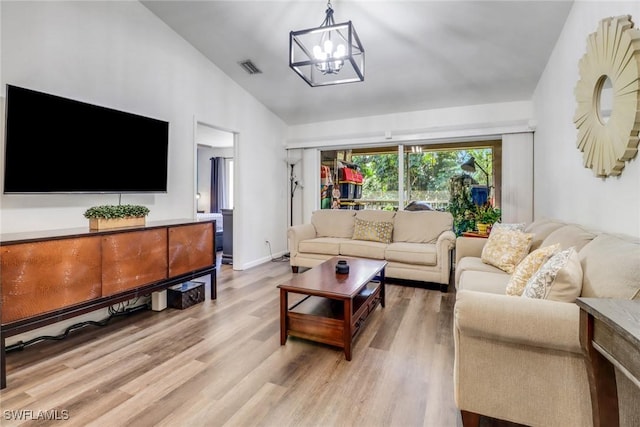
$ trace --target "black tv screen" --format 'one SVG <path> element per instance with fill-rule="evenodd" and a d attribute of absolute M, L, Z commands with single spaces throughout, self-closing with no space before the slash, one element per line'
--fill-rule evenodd
<path fill-rule="evenodd" d="M 7 84 L 5 142 L 4 193 L 146 193 L 167 191 L 168 139 L 169 122 L 73 100 Z"/>

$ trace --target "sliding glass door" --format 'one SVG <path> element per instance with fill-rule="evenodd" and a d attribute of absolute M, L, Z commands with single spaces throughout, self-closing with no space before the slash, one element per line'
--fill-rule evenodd
<path fill-rule="evenodd" d="M 451 197 L 450 190 L 451 180 L 463 176 L 469 179 L 470 185 L 484 188 L 490 202 L 499 207 L 499 201 L 500 173 L 499 169 L 500 141 L 490 141 L 481 143 L 475 143 L 439 145 L 409 145 L 350 150 L 343 155 L 351 163 L 357 165 L 363 176 L 362 196 L 360 202 L 366 205 L 366 209 L 395 209 L 404 208 L 413 202 L 435 210 L 447 210 Z M 473 158 L 475 171 L 466 171 L 461 167 Z"/>

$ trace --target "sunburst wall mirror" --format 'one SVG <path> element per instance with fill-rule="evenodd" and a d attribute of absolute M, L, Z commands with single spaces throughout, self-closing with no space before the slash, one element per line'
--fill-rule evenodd
<path fill-rule="evenodd" d="M 640 125 L 640 30 L 635 28 L 630 15 L 601 19 L 597 31 L 588 36 L 586 52 L 579 62 L 580 79 L 577 84 L 574 91 L 577 103 L 574 122 L 578 131 L 577 148 L 583 152 L 584 167 L 591 168 L 596 176 L 604 177 L 620 175 L 625 166 L 625 162 L 633 158 L 638 152 Z"/>

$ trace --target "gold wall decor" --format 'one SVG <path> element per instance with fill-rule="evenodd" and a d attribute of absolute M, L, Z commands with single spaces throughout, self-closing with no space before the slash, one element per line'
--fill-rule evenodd
<path fill-rule="evenodd" d="M 577 84 L 574 91 L 577 103 L 574 122 L 578 131 L 577 146 L 583 153 L 584 166 L 592 169 L 596 176 L 604 177 L 621 174 L 626 162 L 633 158 L 638 152 L 640 124 L 640 30 L 635 28 L 630 15 L 606 18 L 600 21 L 597 31 L 588 36 L 586 52 L 579 62 L 580 79 Z"/>

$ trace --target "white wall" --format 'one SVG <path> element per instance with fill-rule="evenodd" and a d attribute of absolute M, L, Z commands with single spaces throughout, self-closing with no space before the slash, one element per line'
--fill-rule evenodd
<path fill-rule="evenodd" d="M 533 133 L 507 134 L 502 139 L 502 156 L 501 160 L 502 176 L 501 195 L 502 223 L 530 223 L 533 219 L 533 162 L 531 161 L 533 153 Z"/>
<path fill-rule="evenodd" d="M 194 217 L 195 171 L 194 120 L 237 132 L 239 142 L 235 152 L 236 172 L 235 223 L 240 225 L 234 234 L 234 268 L 241 269 L 269 259 L 263 235 L 268 234 L 274 251 L 284 251 L 286 247 L 286 225 L 281 219 L 286 213 L 287 199 L 285 190 L 287 179 L 283 164 L 286 127 L 283 122 L 225 75 L 221 71 L 138 2 L 2 2 L 2 68 L 1 82 L 3 87 L 7 83 L 170 121 L 169 181 L 167 194 L 145 195 L 123 195 L 121 202 L 143 204 L 151 209 L 148 221 Z M 0 199 L 0 230 L 4 233 L 89 226 L 82 213 L 91 205 L 118 203 L 118 195 L 2 195 Z"/>
<path fill-rule="evenodd" d="M 299 125 L 288 127 L 287 148 L 328 147 L 332 146 L 361 144 L 365 145 L 395 142 L 442 140 L 482 136 L 499 135 L 506 133 L 528 131 L 529 122 L 532 116 L 532 103 L 527 101 L 457 107 L 345 119 L 333 121 Z"/>
<path fill-rule="evenodd" d="M 582 224 L 594 229 L 640 236 L 640 159 L 638 155 L 626 165 L 620 177 L 596 178 L 591 170 L 583 167 L 582 153 L 576 147 L 577 132 L 573 120 L 576 104 L 573 90 L 579 78 L 578 62 L 586 51 L 586 40 L 589 34 L 595 32 L 601 19 L 611 16 L 630 14 L 637 28 L 640 21 L 640 2 L 634 0 L 629 2 L 581 1 L 575 2 L 533 97 L 535 117 L 538 123 L 534 143 L 534 218 L 549 217 Z"/>

